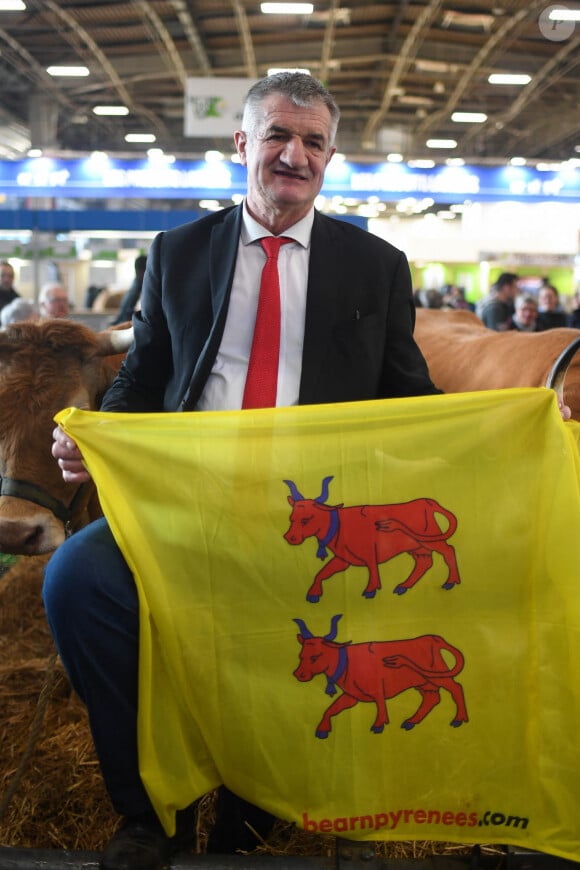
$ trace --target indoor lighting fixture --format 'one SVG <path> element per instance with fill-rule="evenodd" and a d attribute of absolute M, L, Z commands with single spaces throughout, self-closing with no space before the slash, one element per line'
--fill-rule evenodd
<path fill-rule="evenodd" d="M 417 159 L 408 161 L 409 168 L 427 169 L 431 169 L 435 166 L 435 162 L 431 159 Z"/>
<path fill-rule="evenodd" d="M 526 74 L 509 74 L 497 73 L 488 75 L 488 81 L 490 84 L 503 85 L 527 85 L 531 80 L 531 76 Z"/>
<path fill-rule="evenodd" d="M 560 8 L 556 9 L 552 9 L 548 17 L 552 21 L 580 21 L 580 10 L 575 10 L 564 8 Z"/>
<path fill-rule="evenodd" d="M 313 13 L 314 7 L 312 3 L 296 2 L 263 2 L 261 5 L 261 12 L 265 14 L 291 14 L 308 15 Z"/>
<path fill-rule="evenodd" d="M 426 142 L 426 147 L 433 149 L 453 149 L 457 147 L 457 141 L 453 139 L 437 139 L 428 139 Z"/>
<path fill-rule="evenodd" d="M 526 159 L 522 157 L 515 156 L 510 159 L 510 164 L 513 166 L 523 166 L 527 163 Z"/>
<path fill-rule="evenodd" d="M 101 116 L 125 116 L 129 114 L 129 108 L 123 105 L 98 105 L 93 107 L 93 114 Z"/>
<path fill-rule="evenodd" d="M 26 10 L 26 6 L 23 0 L 0 0 L 0 12 L 9 11 L 22 11 Z"/>
<path fill-rule="evenodd" d="M 50 76 L 73 77 L 84 77 L 89 75 L 90 73 L 89 69 L 85 66 L 49 66 L 46 71 Z"/>
<path fill-rule="evenodd" d="M 151 133 L 129 133 L 124 136 L 126 143 L 152 143 L 156 141 L 156 136 Z"/>
<path fill-rule="evenodd" d="M 453 112 L 451 116 L 451 121 L 458 123 L 482 123 L 487 120 L 487 116 L 485 113 L 475 112 Z"/>
<path fill-rule="evenodd" d="M 465 160 L 460 157 L 455 157 L 453 158 L 447 158 L 445 162 L 447 166 L 452 167 L 459 167 L 465 165 Z"/>
<path fill-rule="evenodd" d="M 27 153 L 27 157 L 34 158 L 41 157 L 43 153 L 42 149 L 38 148 L 30 148 Z"/>

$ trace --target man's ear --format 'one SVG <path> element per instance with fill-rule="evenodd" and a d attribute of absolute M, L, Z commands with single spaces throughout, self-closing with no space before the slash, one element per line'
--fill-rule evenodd
<path fill-rule="evenodd" d="M 234 143 L 238 154 L 240 158 L 241 165 L 245 166 L 247 162 L 246 157 L 246 153 L 247 137 L 244 131 L 239 130 L 234 132 Z"/>

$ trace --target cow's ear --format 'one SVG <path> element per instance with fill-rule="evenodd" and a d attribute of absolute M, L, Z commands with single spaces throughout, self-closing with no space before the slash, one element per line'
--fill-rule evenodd
<path fill-rule="evenodd" d="M 304 641 L 305 641 L 304 637 L 300 634 L 298 634 L 297 637 L 298 642 L 302 645 L 304 645 Z"/>
<path fill-rule="evenodd" d="M 294 506 L 295 501 L 294 500 L 291 495 L 287 496 L 288 503 L 292 506 Z"/>

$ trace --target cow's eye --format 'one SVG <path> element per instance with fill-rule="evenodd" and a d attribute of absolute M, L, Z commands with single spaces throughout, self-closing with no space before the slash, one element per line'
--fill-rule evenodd
<path fill-rule="evenodd" d="M 317 662 L 321 655 L 320 653 L 310 657 L 311 664 Z"/>
<path fill-rule="evenodd" d="M 309 524 L 312 518 L 312 517 L 308 516 L 310 517 L 305 517 L 300 520 L 302 526 L 305 526 Z"/>

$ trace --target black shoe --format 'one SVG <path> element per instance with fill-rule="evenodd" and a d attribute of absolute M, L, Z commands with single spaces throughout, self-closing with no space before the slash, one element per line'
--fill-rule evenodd
<path fill-rule="evenodd" d="M 180 829 L 178 813 L 178 832 L 174 838 L 168 838 L 158 820 L 139 817 L 125 819 L 104 850 L 100 863 L 101 870 L 163 870 L 167 865 L 172 855 L 194 844 L 195 833 L 186 831 L 184 826 Z"/>
<path fill-rule="evenodd" d="M 271 832 L 276 820 L 275 816 L 255 806 L 232 793 L 225 786 L 221 786 L 218 790 L 216 806 L 216 819 L 208 838 L 207 853 L 212 854 L 231 855 L 240 852 L 248 852 L 252 851 L 266 840 Z"/>

